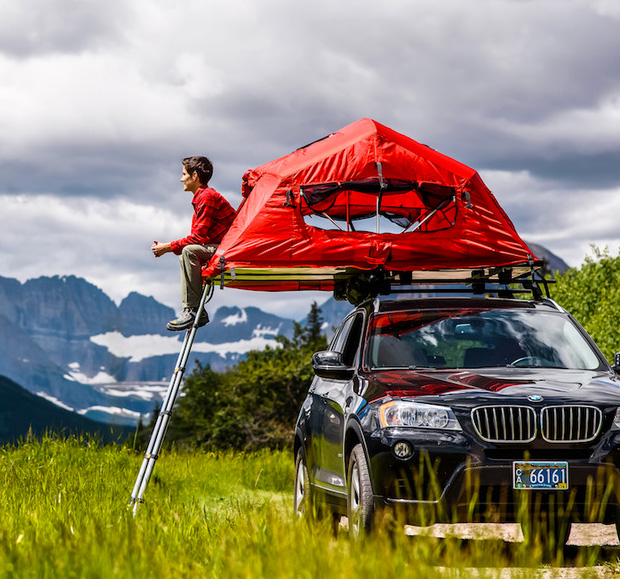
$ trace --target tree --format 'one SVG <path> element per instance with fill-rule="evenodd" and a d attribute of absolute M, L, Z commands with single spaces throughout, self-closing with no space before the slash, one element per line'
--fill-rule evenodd
<path fill-rule="evenodd" d="M 227 374 L 217 372 L 211 369 L 210 365 L 202 366 L 198 361 L 197 366 L 189 377 L 185 381 L 183 388 L 183 394 L 177 402 L 169 428 L 167 439 L 191 445 L 218 447 L 230 446 L 235 447 L 239 444 L 236 433 L 238 429 L 238 417 L 232 403 L 233 394 L 227 386 Z"/>
<path fill-rule="evenodd" d="M 307 318 L 306 325 L 302 327 L 300 323 L 294 322 L 294 326 L 293 347 L 300 348 L 308 347 L 318 349 L 321 345 L 325 346 L 323 332 L 322 334 L 323 320 L 321 314 L 321 310 L 315 301 L 311 304 L 311 308 Z"/>
<path fill-rule="evenodd" d="M 318 344 L 322 337 L 322 332 L 323 320 L 321 315 L 321 311 L 315 300 L 311 305 L 310 311 L 308 315 L 304 335 L 306 340 L 306 344 Z"/>
<path fill-rule="evenodd" d="M 587 256 L 580 268 L 572 268 L 557 277 L 556 285 L 552 288 L 552 297 L 578 320 L 595 341 L 607 359 L 611 361 L 615 353 L 620 350 L 620 255 L 614 258 L 607 248 L 603 250 L 593 247 L 593 256 Z"/>

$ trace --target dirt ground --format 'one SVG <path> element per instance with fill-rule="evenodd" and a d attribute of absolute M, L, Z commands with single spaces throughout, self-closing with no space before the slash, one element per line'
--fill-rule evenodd
<path fill-rule="evenodd" d="M 437 537 L 454 536 L 466 539 L 499 539 L 509 542 L 517 542 L 523 540 L 520 526 L 516 524 L 437 524 L 432 527 L 426 528 L 407 526 L 405 532 L 409 535 L 424 534 Z M 590 524 L 573 524 L 568 545 L 582 546 L 591 545 L 604 545 L 620 547 L 620 543 L 618 539 L 614 525 Z"/>
<path fill-rule="evenodd" d="M 607 564 L 616 564 L 620 559 L 620 545 L 614 525 L 590 524 L 573 524 L 568 543 L 564 550 L 564 567 L 550 567 L 537 571 L 515 568 L 497 570 L 497 577 L 501 579 L 516 577 L 556 578 L 599 577 L 605 578 L 620 577 L 620 570 L 617 574 Z M 523 536 L 518 524 L 438 524 L 431 527 L 422 527 L 406 526 L 405 533 L 410 536 L 421 534 L 438 538 L 452 536 L 474 541 L 503 541 L 507 544 L 523 541 Z M 584 547 L 595 545 L 602 546 L 596 566 L 590 567 L 578 567 L 574 564 Z M 480 576 L 481 570 L 471 569 L 471 577 Z"/>

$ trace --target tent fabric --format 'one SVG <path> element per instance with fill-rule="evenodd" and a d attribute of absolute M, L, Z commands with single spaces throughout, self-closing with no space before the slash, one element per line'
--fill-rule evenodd
<path fill-rule="evenodd" d="M 243 200 L 235 220 L 204 271 L 205 278 L 220 277 L 230 286 L 265 290 L 332 289 L 334 277 L 345 272 L 368 271 L 379 267 L 389 271 L 428 272 L 511 266 L 530 262 L 535 255 L 520 238 L 510 220 L 475 170 L 370 119 L 361 119 L 339 131 L 283 157 L 246 172 L 242 182 Z M 375 218 L 378 225 L 374 231 L 359 230 L 361 220 Z M 329 227 L 311 225 L 318 215 Z M 385 228 L 380 218 L 389 220 L 390 228 Z"/>

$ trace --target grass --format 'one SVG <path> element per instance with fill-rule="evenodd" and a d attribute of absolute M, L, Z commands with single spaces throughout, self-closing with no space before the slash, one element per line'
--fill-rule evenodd
<path fill-rule="evenodd" d="M 335 537 L 326 523 L 297 521 L 292 514 L 293 459 L 290 452 L 218 453 L 165 452 L 159 460 L 146 493 L 146 502 L 134 518 L 126 506 L 143 456 L 130 449 L 118 446 L 102 446 L 85 439 L 60 440 L 48 437 L 40 441 L 28 440 L 17 447 L 0 448 L 0 577 L 130 577 L 344 577 L 461 577 L 466 569 L 477 568 L 476 577 L 498 577 L 500 569 L 512 568 L 516 576 L 528 577 L 555 567 L 521 544 L 495 540 L 394 536 L 379 532 L 360 543 L 351 541 L 344 530 Z M 600 549 L 576 549 L 569 565 L 604 565 Z M 615 560 L 606 562 L 609 571 L 620 571 L 614 551 Z"/>

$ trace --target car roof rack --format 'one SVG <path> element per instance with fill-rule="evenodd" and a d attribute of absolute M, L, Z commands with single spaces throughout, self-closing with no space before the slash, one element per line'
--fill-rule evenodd
<path fill-rule="evenodd" d="M 461 295 L 465 294 L 493 296 L 510 299 L 522 294 L 531 294 L 533 300 L 540 301 L 545 297 L 550 299 L 549 284 L 555 283 L 555 279 L 547 279 L 541 261 L 502 267 L 483 267 L 475 269 L 458 270 L 408 271 L 390 271 L 379 268 L 340 280 L 336 280 L 334 291 L 334 298 L 339 301 L 347 301 L 356 306 L 365 301 L 381 296 L 397 294 L 435 295 L 444 294 Z"/>

